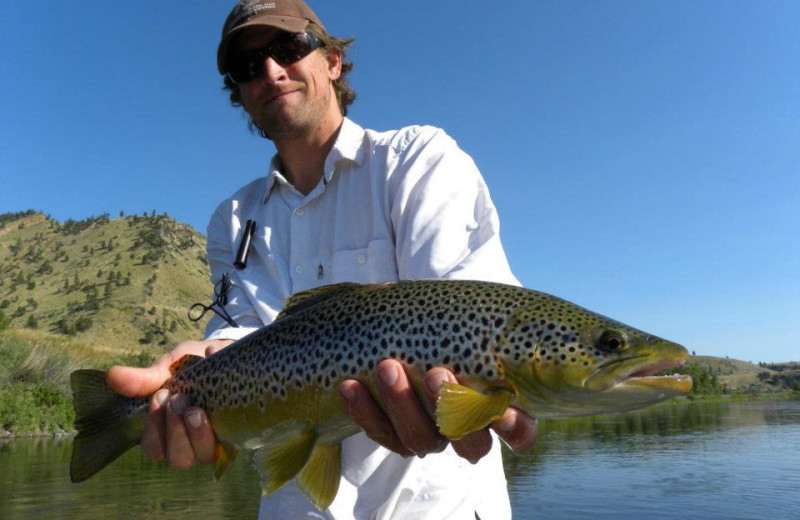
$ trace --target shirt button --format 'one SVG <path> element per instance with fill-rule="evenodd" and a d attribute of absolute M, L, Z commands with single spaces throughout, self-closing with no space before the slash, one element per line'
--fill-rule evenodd
<path fill-rule="evenodd" d="M 358 256 L 357 254 L 356 261 L 360 264 L 364 264 L 366 260 L 366 259 L 365 255 L 361 254 L 359 254 Z"/>
<path fill-rule="evenodd" d="M 295 272 L 298 274 L 302 274 L 303 272 L 303 268 L 301 265 L 297 265 L 295 268 Z"/>
<path fill-rule="evenodd" d="M 299 208 L 295 210 L 295 215 L 299 217 L 301 217 L 303 216 L 305 212 L 303 208 Z"/>

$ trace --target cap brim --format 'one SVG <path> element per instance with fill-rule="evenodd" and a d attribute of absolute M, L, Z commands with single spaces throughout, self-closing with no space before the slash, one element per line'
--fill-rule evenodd
<path fill-rule="evenodd" d="M 266 15 L 264 16 L 256 17 L 238 26 L 226 34 L 220 43 L 218 48 L 217 57 L 218 70 L 220 74 L 225 74 L 228 48 L 230 44 L 236 36 L 251 27 L 271 27 L 294 33 L 304 31 L 309 23 L 308 19 L 303 18 L 275 15 Z"/>

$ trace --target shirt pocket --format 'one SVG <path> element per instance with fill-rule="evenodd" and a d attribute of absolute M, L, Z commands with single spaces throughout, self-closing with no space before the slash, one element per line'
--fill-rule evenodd
<path fill-rule="evenodd" d="M 378 239 L 370 242 L 366 248 L 337 251 L 333 253 L 331 261 L 331 283 L 349 282 L 364 283 L 381 283 L 398 281 L 394 244 L 389 239 Z"/>

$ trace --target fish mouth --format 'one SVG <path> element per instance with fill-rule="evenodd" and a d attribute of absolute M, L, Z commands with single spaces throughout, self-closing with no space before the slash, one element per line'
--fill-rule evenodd
<path fill-rule="evenodd" d="M 660 372 L 673 368 L 677 368 L 685 364 L 686 360 L 663 360 L 652 364 L 629 374 L 625 377 L 615 386 L 622 385 L 629 387 L 636 387 L 649 388 L 655 390 L 661 389 L 677 395 L 686 395 L 690 390 L 693 382 L 690 375 L 677 373 L 669 375 L 654 375 Z"/>
<path fill-rule="evenodd" d="M 692 377 L 686 374 L 656 375 L 661 372 L 684 365 L 688 357 L 688 351 L 679 345 L 673 344 L 666 344 L 654 349 L 658 356 L 648 355 L 643 355 L 620 359 L 605 366 L 586 380 L 585 387 L 590 390 L 609 391 L 633 391 L 637 390 L 662 392 L 673 396 L 678 395 L 686 395 L 692 387 Z"/>

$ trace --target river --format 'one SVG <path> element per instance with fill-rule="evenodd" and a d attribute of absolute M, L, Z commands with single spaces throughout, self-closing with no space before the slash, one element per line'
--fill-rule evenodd
<path fill-rule="evenodd" d="M 542 422 L 540 440 L 533 452 L 517 457 L 506 453 L 505 462 L 515 520 L 618 519 L 751 519 L 800 520 L 800 401 L 762 401 L 695 403 L 686 401 L 664 404 L 644 411 L 613 417 L 595 417 L 564 421 Z M 212 482 L 209 467 L 199 467 L 187 472 L 174 472 L 159 463 L 147 461 L 136 448 L 83 485 L 70 484 L 68 473 L 71 439 L 36 438 L 0 441 L 0 519 L 140 519 L 256 518 L 259 492 L 257 477 L 244 456 L 237 460 L 219 484 Z"/>

